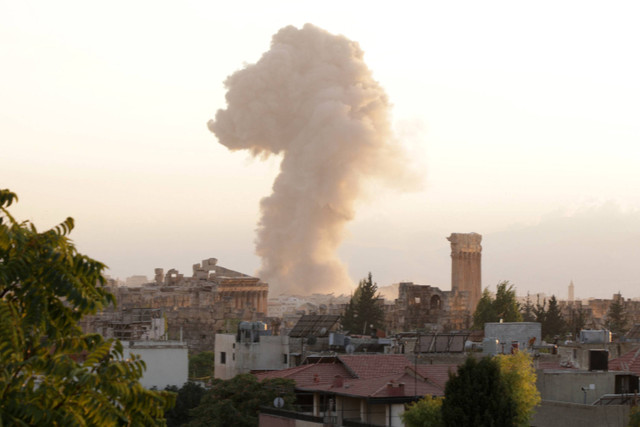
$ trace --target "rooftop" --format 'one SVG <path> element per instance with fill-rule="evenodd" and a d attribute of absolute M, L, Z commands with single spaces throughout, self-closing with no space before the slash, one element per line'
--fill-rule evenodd
<path fill-rule="evenodd" d="M 403 355 L 370 354 L 372 355 L 339 355 L 338 358 L 356 378 L 367 378 L 378 377 L 402 372 L 406 366 L 412 365 L 412 362 Z"/>
<path fill-rule="evenodd" d="M 289 337 L 311 337 L 309 336 L 321 337 L 326 336 L 331 329 L 339 320 L 340 316 L 336 315 L 303 315 L 298 321 L 294 327 L 289 333 Z"/>
<path fill-rule="evenodd" d="M 342 355 L 331 358 L 320 359 L 315 363 L 300 366 L 279 371 L 273 371 L 256 374 L 257 379 L 278 378 L 287 378 L 295 380 L 297 389 L 307 391 L 316 391 L 350 396 L 372 398 L 412 398 L 428 394 L 436 396 L 444 396 L 444 388 L 449 376 L 449 372 L 457 370 L 457 365 L 450 364 L 414 365 L 404 355 L 389 355 Z"/>
<path fill-rule="evenodd" d="M 348 378 L 338 382 L 300 387 L 297 388 L 308 391 L 322 391 L 341 395 L 357 397 L 378 398 L 423 396 L 428 394 L 438 396 L 444 395 L 444 388 L 416 377 L 409 371 L 381 377 L 361 379 L 354 379 Z"/>
<path fill-rule="evenodd" d="M 617 358 L 610 360 L 608 366 L 609 370 L 618 371 L 628 371 L 632 372 L 637 375 L 640 375 L 640 346 L 624 354 Z"/>

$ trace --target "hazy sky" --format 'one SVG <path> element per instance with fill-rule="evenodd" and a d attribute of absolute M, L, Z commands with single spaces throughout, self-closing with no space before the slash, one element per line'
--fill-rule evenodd
<path fill-rule="evenodd" d="M 246 152 L 231 153 L 216 141 L 205 125 L 225 103 L 224 79 L 268 50 L 272 35 L 284 26 L 310 23 L 359 42 L 367 64 L 393 103 L 393 125 L 416 167 L 424 171 L 423 189 L 405 194 L 372 188 L 369 200 L 361 203 L 339 252 L 355 282 L 371 271 L 380 286 L 404 280 L 450 288 L 449 233 L 474 231 L 483 235 L 483 284 L 494 289 L 498 280 L 510 279 L 521 294 L 540 291 L 566 298 L 568 281 L 574 280 L 577 297 L 608 297 L 619 290 L 627 297 L 640 297 L 640 106 L 639 5 L 635 2 L 420 2 L 316 2 L 290 1 L 250 2 L 48 2 L 0 0 L 0 186 L 17 192 L 21 200 L 12 212 L 45 228 L 73 215 L 77 226 L 72 236 L 80 250 L 108 264 L 112 276 L 153 275 L 153 267 L 176 268 L 189 275 L 193 263 L 215 256 L 223 266 L 251 274 L 261 265 L 253 250 L 260 199 L 269 195 L 280 159 L 252 160 Z"/>

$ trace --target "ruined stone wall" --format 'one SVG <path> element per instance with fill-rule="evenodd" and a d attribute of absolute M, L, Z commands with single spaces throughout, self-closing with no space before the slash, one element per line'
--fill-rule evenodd
<path fill-rule="evenodd" d="M 220 300 L 216 285 L 211 282 L 201 286 L 149 286 L 133 288 L 125 287 L 120 287 L 115 290 L 116 301 L 119 309 L 136 308 L 140 307 L 151 308 L 160 308 L 169 309 L 185 307 L 210 307 Z"/>
<path fill-rule="evenodd" d="M 396 301 L 395 316 L 394 322 L 397 329 L 404 331 L 424 329 L 438 324 L 438 320 L 445 310 L 443 306 L 444 295 L 440 289 L 429 286 L 425 286 L 415 285 L 411 283 L 400 283 L 398 297 Z"/>
<path fill-rule="evenodd" d="M 394 332 L 421 330 L 429 330 L 448 331 L 465 329 L 469 327 L 470 313 L 468 309 L 468 293 L 455 291 L 443 291 L 438 288 L 424 285 L 417 285 L 409 282 L 399 284 L 399 293 L 394 306 L 388 309 L 388 320 Z"/>
<path fill-rule="evenodd" d="M 444 291 L 445 298 L 444 303 L 447 309 L 440 321 L 445 331 L 464 330 L 471 328 L 472 318 L 472 312 L 468 309 L 471 305 L 469 301 L 471 295 L 467 292 L 461 291 Z"/>
<path fill-rule="evenodd" d="M 181 339 L 187 343 L 190 353 L 195 353 L 214 350 L 216 333 L 235 333 L 239 322 L 243 320 L 249 321 L 266 320 L 263 315 L 251 309 L 236 309 L 231 298 L 216 298 L 215 293 L 207 291 L 201 292 L 194 290 L 188 292 L 183 289 L 173 292 L 165 290 L 161 292 L 141 292 L 129 289 L 121 289 L 116 293 L 118 308 L 111 308 L 94 316 L 85 316 L 81 322 L 81 326 L 86 333 L 100 333 L 109 338 L 113 337 L 108 326 L 110 320 L 114 314 L 120 314 L 140 308 L 154 308 L 161 309 L 163 318 L 166 319 L 166 339 L 177 340 Z"/>
<path fill-rule="evenodd" d="M 148 308 L 161 309 L 167 324 L 166 330 L 169 339 L 176 340 L 181 338 L 186 341 L 191 352 L 210 351 L 214 349 L 216 333 L 230 332 L 235 334 L 238 321 L 249 321 L 266 320 L 268 285 L 259 279 L 217 265 L 215 257 L 193 265 L 193 277 L 185 277 L 175 269 L 169 269 L 165 275 L 162 268 L 155 269 L 154 282 L 138 287 L 109 287 L 110 292 L 116 296 L 117 306 L 105 310 L 112 312 L 116 311 L 120 312 L 140 308 Z M 107 329 L 102 324 L 108 316 L 99 315 L 83 318 L 83 330 L 99 332 Z"/>
<path fill-rule="evenodd" d="M 170 310 L 165 313 L 168 326 L 168 339 L 177 341 L 182 335 L 182 340 L 187 342 L 191 354 L 206 351 L 215 351 L 215 333 L 235 333 L 239 321 L 243 320 L 252 321 L 255 314 L 245 310 L 235 310 L 222 302 L 218 302 L 214 306 L 206 308 L 202 307 L 183 307 L 176 310 Z"/>

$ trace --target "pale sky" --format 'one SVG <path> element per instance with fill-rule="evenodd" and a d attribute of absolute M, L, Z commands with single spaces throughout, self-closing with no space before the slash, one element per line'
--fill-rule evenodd
<path fill-rule="evenodd" d="M 192 264 L 214 256 L 226 267 L 253 275 L 261 261 L 253 254 L 260 199 L 269 195 L 280 159 L 254 160 L 245 152 L 229 153 L 205 127 L 218 109 L 225 108 L 223 80 L 245 64 L 257 62 L 280 27 L 310 23 L 360 43 L 367 64 L 394 104 L 393 121 L 398 137 L 411 154 L 412 166 L 424 171 L 424 188 L 411 193 L 377 192 L 361 204 L 339 253 L 355 283 L 370 271 L 380 286 L 407 281 L 450 289 L 449 233 L 474 231 L 483 235 L 483 285 L 494 289 L 498 280 L 511 280 L 521 294 L 542 292 L 566 299 L 568 282 L 573 279 L 578 297 L 608 297 L 620 290 L 625 297 L 640 297 L 640 58 L 638 54 L 640 5 L 635 2 L 377 2 L 366 1 L 168 2 L 0 1 L 0 186 L 17 192 L 21 201 L 12 211 L 19 219 L 31 219 L 43 230 L 72 215 L 77 221 L 72 237 L 81 251 L 108 264 L 112 276 L 123 278 L 139 273 L 152 277 L 154 267 L 176 268 L 189 275 Z"/>

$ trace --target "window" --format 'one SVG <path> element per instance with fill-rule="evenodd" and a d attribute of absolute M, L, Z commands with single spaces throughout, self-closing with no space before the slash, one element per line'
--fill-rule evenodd
<path fill-rule="evenodd" d="M 226 352 L 221 352 L 220 355 L 220 363 L 222 364 L 226 364 Z"/>
<path fill-rule="evenodd" d="M 434 295 L 431 297 L 430 304 L 430 308 L 436 310 L 441 308 L 441 300 L 439 296 L 438 295 Z"/>
<path fill-rule="evenodd" d="M 288 354 L 283 354 L 283 362 L 284 364 L 288 364 Z"/>
<path fill-rule="evenodd" d="M 232 353 L 232 360 L 235 361 L 235 353 Z"/>

